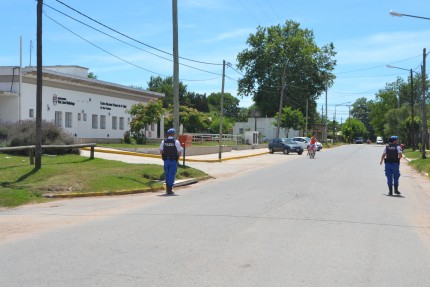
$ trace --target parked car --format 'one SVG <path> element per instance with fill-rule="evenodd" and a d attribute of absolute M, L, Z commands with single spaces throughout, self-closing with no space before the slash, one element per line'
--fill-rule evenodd
<path fill-rule="evenodd" d="M 376 144 L 384 144 L 383 139 L 382 137 L 378 136 L 376 140 Z"/>
<path fill-rule="evenodd" d="M 358 144 L 363 144 L 364 142 L 363 137 L 358 137 L 355 139 L 355 143 Z"/>
<path fill-rule="evenodd" d="M 309 146 L 310 140 L 310 138 L 306 137 L 293 137 L 292 139 L 298 143 L 298 144 L 302 146 L 302 148 L 307 150 Z M 321 143 L 319 142 L 316 143 L 317 151 L 320 151 L 323 147 Z"/>
<path fill-rule="evenodd" d="M 281 151 L 285 154 L 289 154 L 291 152 L 295 152 L 299 154 L 300 156 L 303 152 L 303 148 L 298 144 L 290 138 L 275 138 L 271 140 L 270 140 L 268 144 L 269 152 L 273 153 L 277 151 Z"/>

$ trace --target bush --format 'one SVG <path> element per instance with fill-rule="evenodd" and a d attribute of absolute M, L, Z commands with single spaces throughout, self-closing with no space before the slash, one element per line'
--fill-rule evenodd
<path fill-rule="evenodd" d="M 131 144 L 131 142 L 130 131 L 126 131 L 124 134 L 124 139 L 123 137 L 122 143 Z"/>
<path fill-rule="evenodd" d="M 5 131 L 5 137 L 0 137 L 0 145 L 13 147 L 16 146 L 21 146 L 36 145 L 36 122 L 33 120 L 26 120 L 15 123 L 0 123 L 0 130 Z M 75 143 L 74 139 L 60 128 L 56 126 L 53 122 L 42 121 L 42 145 L 69 145 Z M 79 154 L 79 149 L 55 149 L 51 148 L 43 151 L 48 154 L 54 154 L 58 155 L 67 154 Z M 17 151 L 15 154 L 27 155 L 28 151 Z"/>

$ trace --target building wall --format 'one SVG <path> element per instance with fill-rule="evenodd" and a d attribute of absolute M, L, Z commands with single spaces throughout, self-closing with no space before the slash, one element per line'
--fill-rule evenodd
<path fill-rule="evenodd" d="M 277 120 L 274 118 L 248 118 L 248 122 L 236 122 L 233 129 L 233 132 L 235 135 L 244 134 L 244 131 L 251 130 L 249 131 L 254 131 L 256 126 L 256 131 L 262 134 L 263 139 L 271 139 L 276 137 L 276 133 L 277 127 L 273 124 Z M 288 137 L 293 137 L 300 136 L 298 131 L 291 129 L 288 132 Z M 280 132 L 279 137 L 286 137 L 285 129 L 280 128 Z"/>
<path fill-rule="evenodd" d="M 150 100 L 151 96 L 141 96 L 141 91 L 135 92 L 131 89 L 124 87 L 109 89 L 104 81 L 99 86 L 96 80 L 94 85 L 85 83 L 85 77 L 76 81 L 60 78 L 44 78 L 42 92 L 42 119 L 48 121 L 54 121 L 56 125 L 62 127 L 68 134 L 86 143 L 89 139 L 97 141 L 101 139 L 110 140 L 119 140 L 124 137 L 124 133 L 130 129 L 129 123 L 132 117 L 127 112 L 133 104 L 146 103 Z M 24 76 L 21 88 L 21 98 L 19 102 L 18 93 L 18 75 L 15 76 L 13 86 L 9 75 L 9 82 L 5 82 L 6 75 L 3 76 L 0 87 L 0 106 L 0 120 L 15 122 L 19 120 L 36 119 L 36 80 L 34 76 Z M 148 127 L 146 134 L 148 138 L 157 138 L 157 125 L 153 124 Z M 65 70 L 72 74 L 81 76 L 83 70 L 88 69 L 72 66 Z M 13 87 L 12 93 L 8 92 L 11 86 Z M 156 95 L 152 100 L 156 100 L 160 96 Z"/>

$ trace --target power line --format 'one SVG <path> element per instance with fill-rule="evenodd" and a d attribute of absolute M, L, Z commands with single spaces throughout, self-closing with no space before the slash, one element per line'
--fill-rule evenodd
<path fill-rule="evenodd" d="M 118 56 L 110 52 L 95 44 L 83 37 L 74 32 L 55 20 L 44 12 L 43 13 L 44 15 L 52 21 L 54 22 L 68 31 L 81 39 L 97 48 L 114 57 L 120 60 L 138 68 L 147 72 L 161 76 L 166 77 L 168 76 L 164 75 L 163 75 L 153 71 L 147 69 L 137 65 Z"/>
<path fill-rule="evenodd" d="M 129 36 L 98 21 L 70 6 L 59 0 L 54 0 L 56 1 L 70 9 L 90 20 L 110 30 L 127 38 L 138 43 L 155 50 L 168 55 L 173 56 L 173 54 L 162 50 L 145 43 Z M 179 57 L 179 58 L 190 61 L 202 64 L 213 65 L 217 65 L 221 66 L 223 64 L 221 63 L 212 63 L 201 61 L 191 59 L 183 57 Z"/>
<path fill-rule="evenodd" d="M 152 71 L 133 63 L 112 53 L 101 47 L 97 45 L 85 38 L 79 35 L 55 20 L 51 17 L 45 12 L 43 12 L 44 15 L 52 21 L 54 22 L 76 36 L 95 47 L 112 56 L 122 61 L 135 67 L 150 73 L 153 74 L 166 78 L 169 76 Z M 218 77 L 215 78 L 209 79 L 196 80 L 182 79 L 180 80 L 183 81 L 192 82 L 195 81 L 209 81 L 220 78 Z"/>
<path fill-rule="evenodd" d="M 92 29 L 107 36 L 125 44 L 145 52 L 160 58 L 168 61 L 173 62 L 173 59 L 166 58 L 136 46 L 122 40 L 107 33 L 89 25 L 69 15 L 50 6 L 46 4 L 44 4 L 44 5 L 53 10 L 75 21 Z M 208 73 L 213 74 L 220 76 L 222 76 L 222 74 L 213 72 L 198 68 L 188 65 L 187 64 L 179 63 L 180 65 L 188 67 L 197 70 Z"/>

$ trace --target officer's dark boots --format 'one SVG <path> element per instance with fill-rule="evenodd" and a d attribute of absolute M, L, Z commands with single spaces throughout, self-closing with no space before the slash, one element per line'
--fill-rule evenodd
<path fill-rule="evenodd" d="M 394 191 L 396 195 L 400 195 L 401 194 L 399 190 L 398 189 L 398 185 L 394 185 Z"/>
<path fill-rule="evenodd" d="M 388 185 L 389 191 L 388 195 L 392 196 L 393 194 L 393 186 L 392 185 Z"/>
<path fill-rule="evenodd" d="M 172 186 L 167 186 L 166 184 L 166 193 L 170 195 L 173 194 L 175 193 L 172 191 L 173 186 L 172 188 Z"/>

